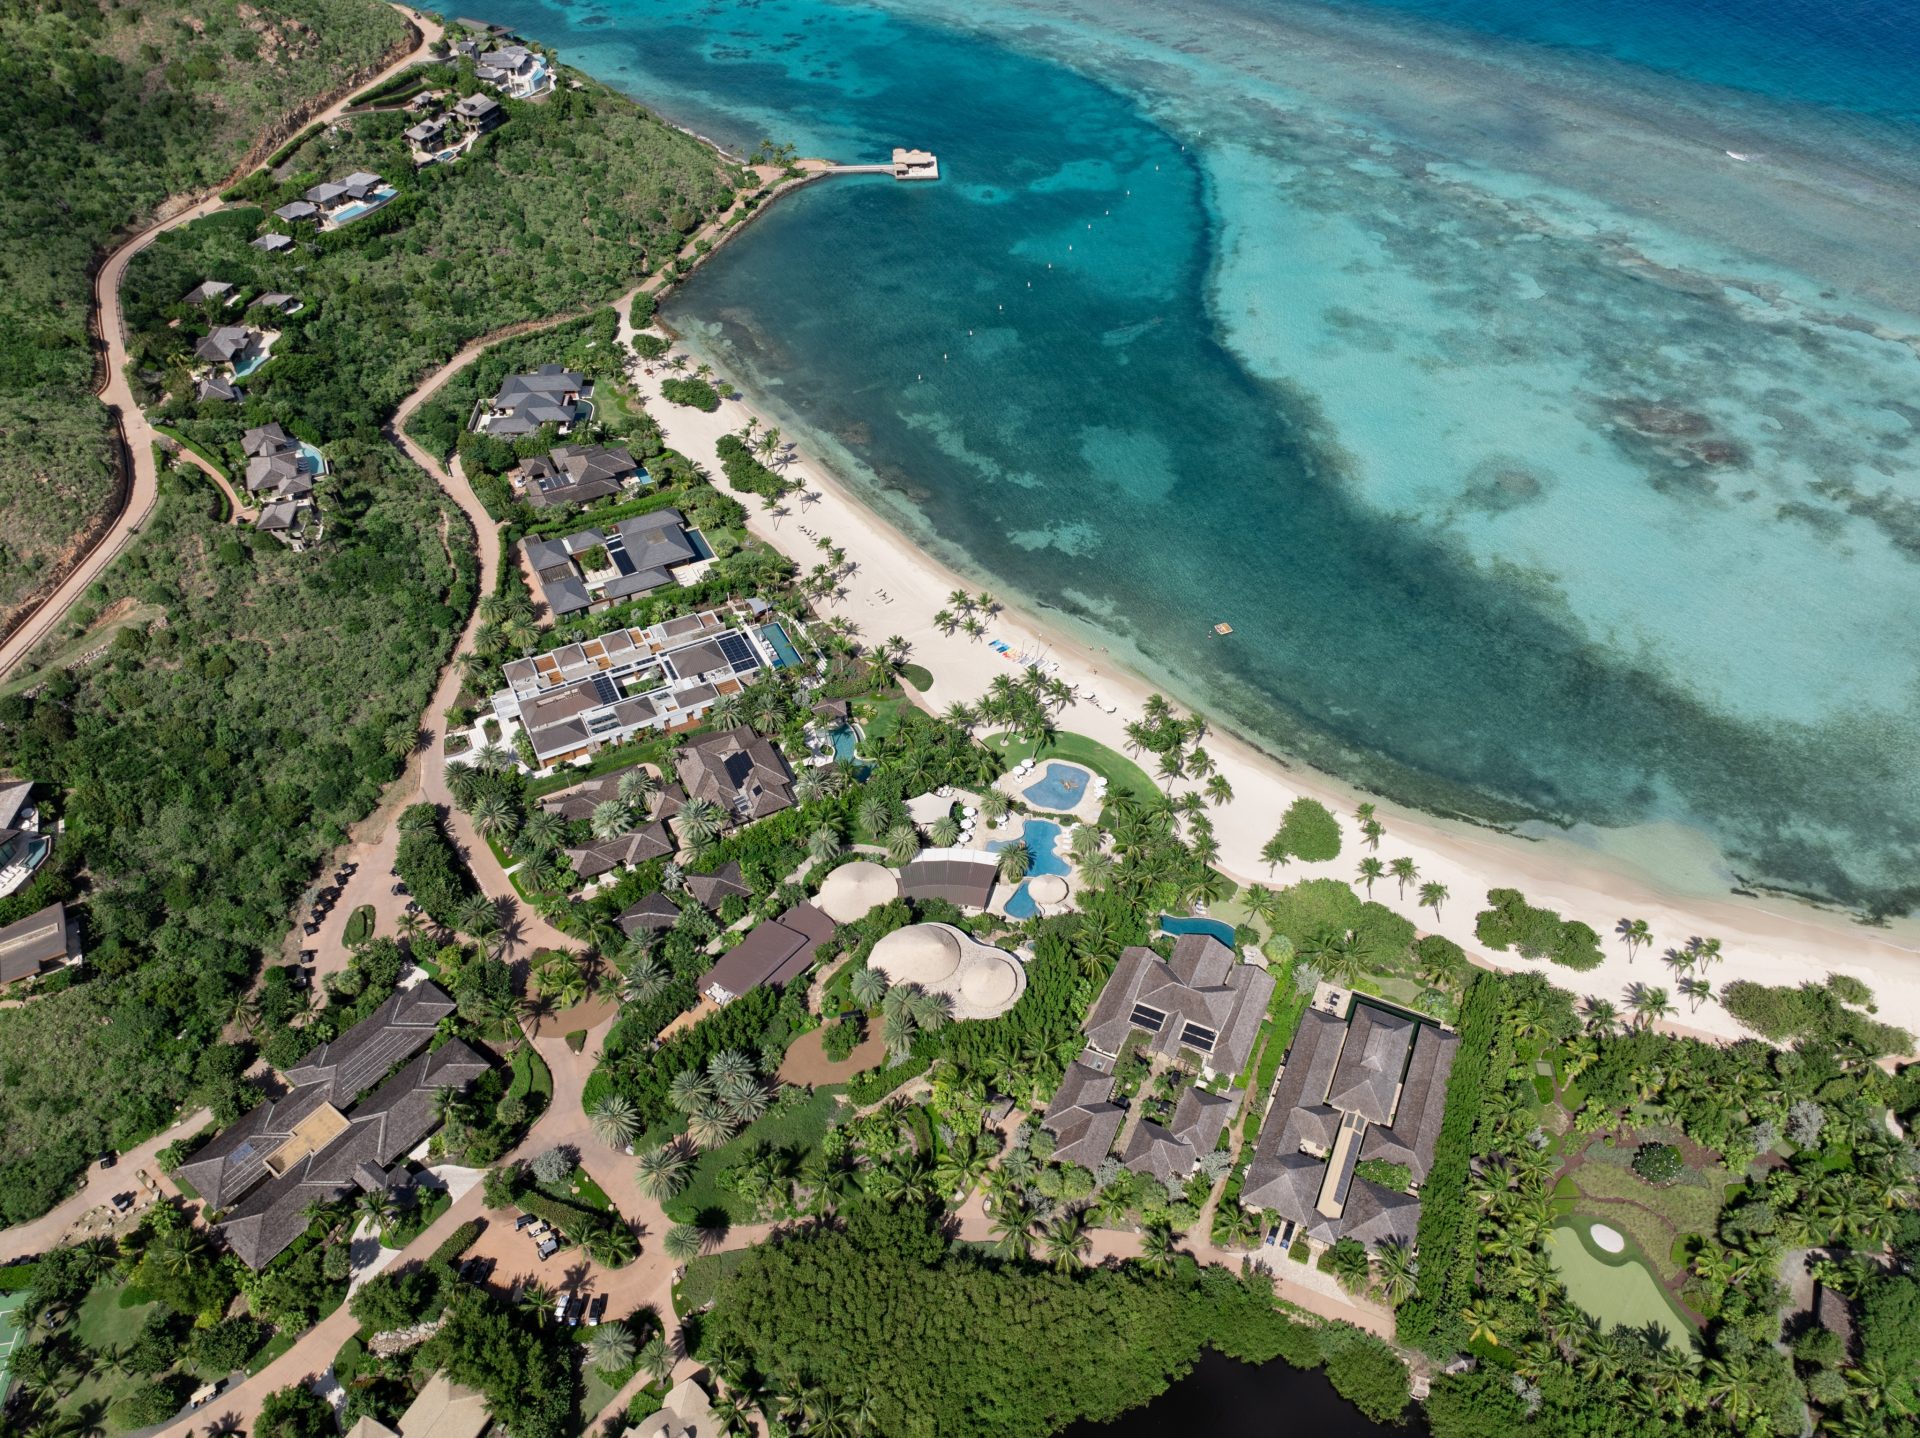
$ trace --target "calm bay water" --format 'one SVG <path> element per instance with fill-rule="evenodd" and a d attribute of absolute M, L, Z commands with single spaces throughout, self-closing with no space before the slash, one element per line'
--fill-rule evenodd
<path fill-rule="evenodd" d="M 500 0 L 481 7 L 689 126 L 745 149 L 763 134 L 842 160 L 880 159 L 894 143 L 935 149 L 947 178 L 934 187 L 833 180 L 778 206 L 673 299 L 667 317 L 885 512 L 951 564 L 1035 605 L 1265 745 L 1444 813 L 1604 827 L 1616 852 L 1644 825 L 1686 825 L 1726 856 L 1722 874 L 1898 908 L 1920 872 L 1920 483 L 1916 48 L 1892 5 L 1530 5 L 1504 0 L 1318 5 L 1209 0 L 1172 9 L 1128 0 L 905 0 L 884 7 L 817 0 L 583 0 L 568 7 Z"/>

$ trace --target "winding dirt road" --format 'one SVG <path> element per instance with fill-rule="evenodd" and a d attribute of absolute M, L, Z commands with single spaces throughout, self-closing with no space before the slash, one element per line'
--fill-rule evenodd
<path fill-rule="evenodd" d="M 170 214 L 163 204 L 162 215 L 106 256 L 95 277 L 93 302 L 103 349 L 104 380 L 98 392 L 116 426 L 133 471 L 125 506 L 110 528 L 58 586 L 0 647 L 0 677 L 4 677 L 44 639 L 143 527 L 157 498 L 157 470 L 153 450 L 160 438 L 135 400 L 127 378 L 127 357 L 120 287 L 131 260 L 163 233 L 194 222 L 223 208 L 218 192 L 230 188 L 237 175 L 219 185 L 217 192 Z M 405 5 L 392 6 L 410 21 L 421 38 L 413 49 L 371 79 L 353 83 L 309 123 L 328 123 L 344 112 L 352 95 L 387 80 L 431 56 L 431 47 L 442 38 L 443 27 Z"/>

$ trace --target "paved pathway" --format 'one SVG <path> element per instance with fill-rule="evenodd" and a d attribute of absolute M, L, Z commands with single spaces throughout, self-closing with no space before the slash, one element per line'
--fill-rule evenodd
<path fill-rule="evenodd" d="M 156 1163 L 157 1152 L 176 1140 L 191 1135 L 211 1121 L 211 1112 L 202 1108 L 154 1137 L 119 1156 L 113 1168 L 102 1170 L 97 1164 L 90 1166 L 80 1190 L 35 1220 L 0 1230 L 0 1264 L 31 1257 L 86 1236 L 75 1227 L 88 1212 L 108 1202 L 115 1194 L 143 1191 L 137 1175 L 144 1169 L 169 1194 L 176 1191 Z"/>
<path fill-rule="evenodd" d="M 165 232 L 193 222 L 223 207 L 217 192 L 174 213 L 162 215 L 106 256 L 95 277 L 93 300 L 98 332 L 104 343 L 105 378 L 98 392 L 117 425 L 133 470 L 125 507 L 109 529 L 28 619 L 0 647 L 0 676 L 4 676 L 56 627 L 70 609 L 142 528 L 157 498 L 157 470 L 152 449 L 159 437 L 134 399 L 126 374 L 127 358 L 120 287 L 131 260 Z M 443 34 L 442 26 L 405 6 L 393 6 L 409 19 L 422 36 L 414 49 L 370 80 L 358 82 L 315 118 L 322 124 L 340 115 L 352 93 L 381 82 L 431 56 L 431 47 Z M 229 189 L 231 179 L 217 188 Z"/>

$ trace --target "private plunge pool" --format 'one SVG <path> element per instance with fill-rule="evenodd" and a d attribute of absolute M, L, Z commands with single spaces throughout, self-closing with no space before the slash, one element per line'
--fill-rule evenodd
<path fill-rule="evenodd" d="M 1161 933 L 1175 937 L 1191 934 L 1207 934 L 1231 949 L 1237 948 L 1234 926 L 1223 921 L 1198 917 L 1186 917 L 1162 914 L 1160 920 Z"/>
<path fill-rule="evenodd" d="M 1057 846 L 1062 831 L 1060 825 L 1050 820 L 1031 818 L 1024 820 L 1021 838 L 1032 857 L 1028 872 L 1029 878 L 1045 875 L 1067 875 L 1070 871 L 1068 865 L 1058 852 Z M 1038 911 L 1038 906 L 1030 895 L 1028 880 L 1023 880 L 1004 906 L 1008 917 L 1023 919 L 1033 917 Z M 990 851 L 997 852 L 1016 841 L 1000 840 L 989 844 Z"/>
<path fill-rule="evenodd" d="M 1048 762 L 1039 780 L 1022 791 L 1027 802 L 1040 809 L 1065 813 L 1071 813 L 1085 796 L 1091 779 L 1090 771 L 1075 765 L 1058 762 Z"/>

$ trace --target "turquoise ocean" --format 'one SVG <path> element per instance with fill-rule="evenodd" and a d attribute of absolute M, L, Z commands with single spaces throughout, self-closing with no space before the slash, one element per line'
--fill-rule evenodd
<path fill-rule="evenodd" d="M 764 136 L 844 162 L 880 160 L 898 143 L 939 153 L 940 184 L 833 179 L 784 200 L 670 300 L 665 318 L 803 444 L 938 558 L 1096 645 L 1266 749 L 1438 813 L 1573 836 L 1673 883 L 1770 885 L 1885 911 L 1906 911 L 1920 887 L 1920 35 L 1894 4 L 1646 0 L 1543 6 L 1523 0 L 1197 0 L 1175 7 L 1132 0 L 713 0 L 491 0 L 479 7 L 673 119 L 744 153 Z"/>

